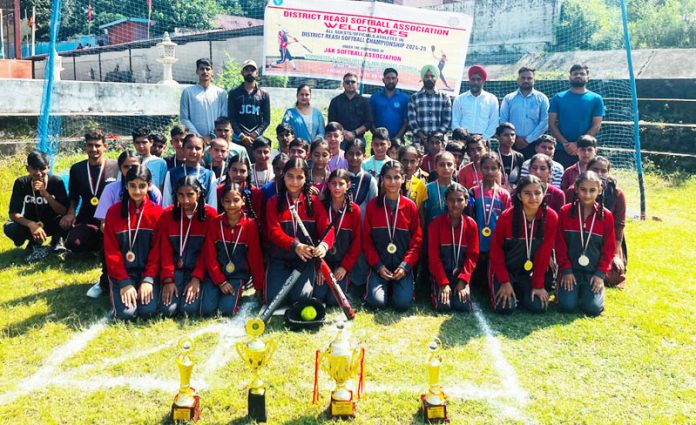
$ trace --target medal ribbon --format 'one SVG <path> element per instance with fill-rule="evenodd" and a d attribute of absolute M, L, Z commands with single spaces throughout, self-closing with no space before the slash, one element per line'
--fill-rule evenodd
<path fill-rule="evenodd" d="M 523 216 L 525 224 L 524 228 L 525 230 L 525 244 L 527 259 L 529 262 L 531 259 L 531 255 L 532 245 L 534 237 L 534 225 L 536 217 L 533 218 L 530 226 L 528 226 L 526 217 L 523 212 Z M 527 229 L 531 226 L 531 230 Z"/>
<path fill-rule="evenodd" d="M 453 252 L 455 261 L 454 268 L 457 268 L 459 264 L 459 260 L 461 252 L 463 235 L 464 227 L 464 216 L 462 215 L 461 219 L 460 228 L 459 241 L 455 246 L 455 238 L 454 232 L 455 226 L 451 225 L 452 242 L 453 246 Z"/>
<path fill-rule="evenodd" d="M 227 258 L 228 258 L 228 262 L 232 263 L 231 256 L 235 254 L 234 253 L 238 244 L 240 238 L 242 233 L 243 228 L 240 225 L 240 230 L 234 243 L 231 254 L 228 250 L 224 232 L 222 221 L 221 219 L 220 223 L 221 239 L 222 237 L 223 244 Z M 232 232 L 234 232 L 234 228 L 232 228 Z"/>
<path fill-rule="evenodd" d="M 490 207 L 487 214 L 487 208 L 485 192 L 483 186 L 483 182 L 480 182 L 480 188 L 483 205 L 482 205 L 484 217 L 485 227 L 490 227 L 489 225 L 492 215 L 495 200 L 497 199 L 498 189 L 498 185 L 494 183 L 494 191 L 493 196 L 491 199 Z"/>
<path fill-rule="evenodd" d="M 89 162 L 87 162 L 88 184 L 89 182 L 90 191 L 93 197 L 97 197 L 97 195 L 103 174 L 105 168 L 106 160 L 102 160 L 100 170 L 96 184 L 93 183 Z"/>
<path fill-rule="evenodd" d="M 336 231 L 335 235 L 337 239 L 337 237 L 340 232 L 343 221 L 345 217 L 346 207 L 345 207 L 341 210 L 340 211 L 341 217 L 337 227 L 336 226 Z M 331 224 L 334 224 L 333 220 L 332 215 L 333 208 L 329 206 L 329 219 Z"/>
<path fill-rule="evenodd" d="M 580 231 L 582 254 L 585 255 L 591 237 L 595 222 L 596 216 L 596 212 L 593 207 L 593 216 L 591 224 L 588 235 L 586 241 L 584 235 L 583 216 L 580 204 L 578 202 L 578 212 Z"/>
<path fill-rule="evenodd" d="M 182 208 L 181 214 L 182 214 L 180 222 L 179 243 L 179 258 L 183 260 L 183 254 L 188 241 L 190 231 L 194 216 L 196 212 L 197 207 L 193 210 L 193 214 L 190 218 L 185 237 L 184 236 L 182 240 L 183 233 L 183 229 L 184 213 Z"/>
<path fill-rule="evenodd" d="M 199 179 L 200 171 L 200 164 L 197 164 L 196 167 L 196 178 Z M 182 164 L 185 172 L 185 176 L 188 176 L 188 172 L 185 164 L 186 163 Z"/>
<path fill-rule="evenodd" d="M 130 210 L 129 208 L 128 222 L 127 220 L 128 228 L 129 251 L 133 253 L 133 248 L 138 236 L 139 230 L 145 207 L 145 201 L 144 201 L 136 224 L 135 235 L 131 236 L 131 226 Z"/>
<path fill-rule="evenodd" d="M 256 169 L 255 164 L 252 164 L 252 169 L 257 188 L 261 188 L 264 185 L 270 180 L 270 176 L 267 169 L 265 172 L 264 173 L 265 177 L 266 176 L 263 181 L 260 181 L 258 177 L 258 172 Z"/>
<path fill-rule="evenodd" d="M 400 201 L 400 196 L 398 197 L 396 207 L 394 224 L 393 229 L 390 224 L 389 214 L 387 210 L 387 201 L 386 196 L 383 203 L 389 238 L 391 243 L 393 243 L 393 239 L 395 235 L 397 226 L 398 216 L 398 212 Z"/>
<path fill-rule="evenodd" d="M 360 190 L 364 180 L 365 174 L 365 172 L 361 170 L 358 174 L 359 178 L 359 182 L 357 188 L 357 189 L 355 192 L 355 198 L 357 201 L 358 195 L 359 197 Z"/>
<path fill-rule="evenodd" d="M 299 214 L 298 205 L 299 207 L 300 196 L 291 206 L 291 202 L 287 193 L 286 194 L 286 200 L 288 208 L 289 209 L 294 206 L 294 207 L 298 213 L 299 216 Z M 291 213 L 291 218 L 293 226 L 293 236 L 297 237 L 297 234 L 298 224 L 295 218 L 295 215 Z"/>

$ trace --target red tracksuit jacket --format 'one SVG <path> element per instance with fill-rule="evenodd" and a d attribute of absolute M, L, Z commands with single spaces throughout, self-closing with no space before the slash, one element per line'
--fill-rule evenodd
<path fill-rule="evenodd" d="M 153 203 L 146 196 L 141 207 L 144 208 L 139 230 L 132 249 L 136 256 L 135 262 L 131 263 L 125 262 L 125 255 L 130 250 L 128 236 L 128 219 L 122 218 L 120 214 L 121 202 L 118 202 L 110 207 L 106 214 L 104 230 L 104 250 L 105 262 L 108 276 L 122 288 L 133 283 L 129 275 L 136 274 L 141 274 L 141 279 L 145 277 L 153 279 L 157 277 L 160 261 L 160 252 L 157 229 L 162 210 L 160 206 Z M 135 238 L 135 231 L 138 220 L 134 203 L 129 202 L 129 215 L 131 227 L 131 235 Z"/>
<path fill-rule="evenodd" d="M 478 227 L 475 221 L 470 217 L 463 215 L 461 223 L 454 228 L 454 242 L 452 238 L 451 220 L 448 214 L 444 214 L 435 218 L 428 228 L 428 245 L 432 251 L 439 246 L 438 255 L 429 255 L 428 261 L 430 273 L 437 285 L 444 286 L 453 281 L 460 280 L 469 283 L 473 271 L 477 263 L 479 255 L 479 248 Z M 454 245 L 459 243 L 459 237 L 462 226 L 464 226 L 461 251 L 458 264 L 454 265 L 455 257 Z M 458 275 L 453 277 L 452 273 L 455 267 L 459 269 Z"/>
<path fill-rule="evenodd" d="M 351 212 L 346 211 L 343 220 L 332 212 L 332 216 L 335 224 L 335 241 L 332 250 L 327 253 L 325 260 L 331 269 L 334 270 L 339 267 L 342 267 L 348 271 L 352 270 L 356 263 L 360 254 L 361 248 L 361 239 L 362 235 L 361 230 L 361 211 L 359 206 L 353 202 L 351 206 Z M 332 252 L 334 247 L 336 253 Z"/>
<path fill-rule="evenodd" d="M 294 250 L 296 245 L 301 242 L 312 246 L 312 241 L 307 241 L 299 227 L 295 234 L 291 214 L 288 208 L 286 199 L 279 199 L 279 195 L 275 195 L 269 200 L 266 210 L 266 222 L 268 238 L 271 243 L 269 257 L 287 261 L 300 261 Z M 312 195 L 312 203 L 314 214 L 310 217 L 306 211 L 304 194 L 300 194 L 298 206 L 298 214 L 313 239 L 320 238 L 329 226 L 329 221 L 327 211 L 316 196 Z M 335 240 L 334 230 L 330 229 L 322 241 L 331 249 Z M 282 212 L 278 213 L 277 206 L 279 201 L 287 204 Z"/>
<path fill-rule="evenodd" d="M 599 210 L 599 208 L 603 208 L 603 216 L 601 220 L 597 217 L 591 235 L 587 235 L 591 226 L 593 214 L 589 215 L 583 222 L 585 237 L 590 236 L 589 243 L 585 240 L 588 245 L 585 254 L 591 262 L 586 266 L 578 265 L 578 259 L 582 253 L 580 230 L 580 221 L 578 215 L 577 205 L 573 203 L 564 206 L 559 217 L 559 230 L 556 241 L 556 252 L 559 269 L 562 274 L 575 273 L 595 274 L 603 279 L 610 270 L 616 245 L 613 214 L 595 202 L 595 215 Z"/>
<path fill-rule="evenodd" d="M 182 222 L 173 218 L 173 205 L 163 211 L 159 226 L 161 262 L 160 276 L 162 280 L 169 278 L 173 279 L 177 261 L 179 260 L 179 240 L 186 237 L 186 233 L 189 223 L 191 223 L 188 239 L 183 253 L 183 270 L 190 271 L 200 268 L 204 269 L 205 265 L 202 254 L 203 245 L 211 223 L 218 214 L 213 206 L 205 205 L 206 221 L 202 223 L 198 218 L 197 210 L 191 220 L 182 213 Z"/>
<path fill-rule="evenodd" d="M 519 279 L 529 276 L 530 272 L 525 271 L 523 266 L 527 259 L 524 232 L 525 221 L 522 211 L 518 212 L 518 217 L 513 217 L 515 208 L 509 208 L 499 218 L 493 236 L 490 253 L 490 265 L 493 276 L 501 283 L 510 282 L 515 279 Z M 558 216 L 551 208 L 547 208 L 544 220 L 543 235 L 543 240 L 539 241 L 537 237 L 542 217 L 541 208 L 537 213 L 534 229 L 535 238 L 532 243 L 530 256 L 533 263 L 531 274 L 532 288 L 537 289 L 544 288 L 544 279 L 549 266 L 558 228 Z M 520 234 L 516 237 L 512 235 L 513 219 L 520 220 Z"/>
<path fill-rule="evenodd" d="M 387 251 L 387 246 L 390 242 L 384 207 L 378 203 L 382 197 L 373 198 L 367 205 L 363 230 L 363 250 L 367 262 L 374 270 L 378 270 L 381 266 L 386 266 L 387 270 L 394 271 L 397 267 L 402 266 L 409 272 L 418 262 L 423 236 L 418 211 L 414 202 L 408 198 L 400 195 L 398 214 L 393 242 L 397 247 L 396 253 L 390 255 Z M 388 209 L 389 218 L 389 225 L 393 227 L 395 220 L 393 212 Z"/>
<path fill-rule="evenodd" d="M 259 240 L 258 227 L 256 221 L 244 215 L 232 230 L 225 213 L 211 219 L 211 223 L 208 227 L 208 233 L 203 246 L 203 253 L 204 267 L 199 270 L 198 266 L 192 275 L 202 280 L 204 276 L 204 271 L 208 273 L 214 284 L 218 286 L 227 280 L 240 280 L 247 283 L 251 277 L 254 287 L 259 291 L 263 289 L 265 276 L 263 257 Z M 232 273 L 227 273 L 225 267 L 230 259 L 236 267 Z M 238 236 L 239 240 L 233 254 L 232 251 Z M 221 223 L 224 236 L 224 242 L 221 231 Z M 230 258 L 226 257 L 228 252 L 230 254 Z M 227 247 L 227 253 L 225 249 L 225 243 Z"/>

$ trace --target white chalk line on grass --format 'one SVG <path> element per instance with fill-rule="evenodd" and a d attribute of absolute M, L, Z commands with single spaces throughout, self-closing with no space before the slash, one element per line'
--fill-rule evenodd
<path fill-rule="evenodd" d="M 505 393 L 523 408 L 529 402 L 528 395 L 525 390 L 521 387 L 514 368 L 506 359 L 502 351 L 500 342 L 493 332 L 488 322 L 477 303 L 473 304 L 473 313 L 485 338 L 485 345 L 492 357 L 495 368 L 502 382 Z M 507 416 L 525 423 L 536 423 L 515 406 L 501 401 L 500 399 L 495 398 L 490 400 L 491 404 Z"/>
<path fill-rule="evenodd" d="M 65 344 L 53 350 L 47 362 L 36 372 L 29 377 L 21 381 L 18 385 L 18 390 L 0 395 L 0 404 L 4 405 L 9 403 L 21 396 L 47 386 L 50 381 L 55 377 L 54 373 L 60 364 L 81 350 L 102 331 L 107 321 L 106 316 L 83 331 L 71 339 Z"/>
<path fill-rule="evenodd" d="M 174 345 L 175 341 L 168 342 L 142 351 L 127 354 L 111 359 L 105 359 L 93 364 L 83 365 L 72 370 L 56 374 L 56 369 L 65 361 L 80 351 L 104 329 L 108 318 L 103 318 L 75 336 L 65 344 L 55 349 L 47 362 L 36 373 L 18 383 L 16 391 L 0 394 L 0 404 L 10 403 L 19 397 L 49 386 L 73 386 L 85 391 L 91 391 L 119 387 L 127 387 L 145 392 L 154 390 L 169 391 L 178 387 L 178 379 L 163 379 L 152 376 L 136 376 L 104 377 L 100 379 L 78 379 L 79 375 L 91 370 L 130 361 L 157 353 Z M 522 407 L 528 403 L 528 395 L 521 387 L 514 369 L 503 356 L 501 345 L 479 307 L 475 303 L 473 313 L 485 339 L 485 346 L 490 353 L 496 370 L 502 382 L 502 389 L 480 387 L 466 382 L 455 385 L 444 384 L 449 397 L 453 399 L 470 400 L 484 400 L 507 417 L 526 423 L 535 423 L 515 405 Z M 215 332 L 218 336 L 218 343 L 206 362 L 202 366 L 203 370 L 196 382 L 197 389 L 208 389 L 206 378 L 227 364 L 236 354 L 233 345 L 245 337 L 244 324 L 252 315 L 251 310 L 258 305 L 252 302 L 242 305 L 238 314 L 233 318 L 220 323 L 215 323 L 189 333 L 192 338 Z M 390 385 L 367 383 L 368 392 L 401 393 L 412 393 L 415 387 L 404 385 Z M 346 327 L 351 327 L 348 321 Z"/>

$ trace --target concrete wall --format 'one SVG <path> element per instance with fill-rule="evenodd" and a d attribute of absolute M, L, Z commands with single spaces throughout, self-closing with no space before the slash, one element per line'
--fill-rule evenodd
<path fill-rule="evenodd" d="M 179 98 L 185 85 L 174 86 L 154 84 L 142 84 L 75 81 L 56 81 L 52 113 L 64 116 L 173 116 L 179 115 Z M 0 96 L 0 116 L 38 116 L 41 106 L 44 80 L 0 79 L 0 93 L 21 93 L 21 96 Z M 294 106 L 296 89 L 269 88 L 272 108 L 285 109 Z M 333 90 L 324 90 L 314 89 L 312 103 L 319 108 L 327 108 L 330 100 L 339 92 Z"/>

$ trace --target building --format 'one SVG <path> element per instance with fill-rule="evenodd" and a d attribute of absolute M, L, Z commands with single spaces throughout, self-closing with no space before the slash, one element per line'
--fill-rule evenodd
<path fill-rule="evenodd" d="M 99 29 L 104 31 L 108 38 L 108 44 L 112 45 L 148 39 L 148 26 L 153 26 L 155 22 L 142 18 L 124 18 L 119 20 L 115 21 L 99 26 Z"/>

